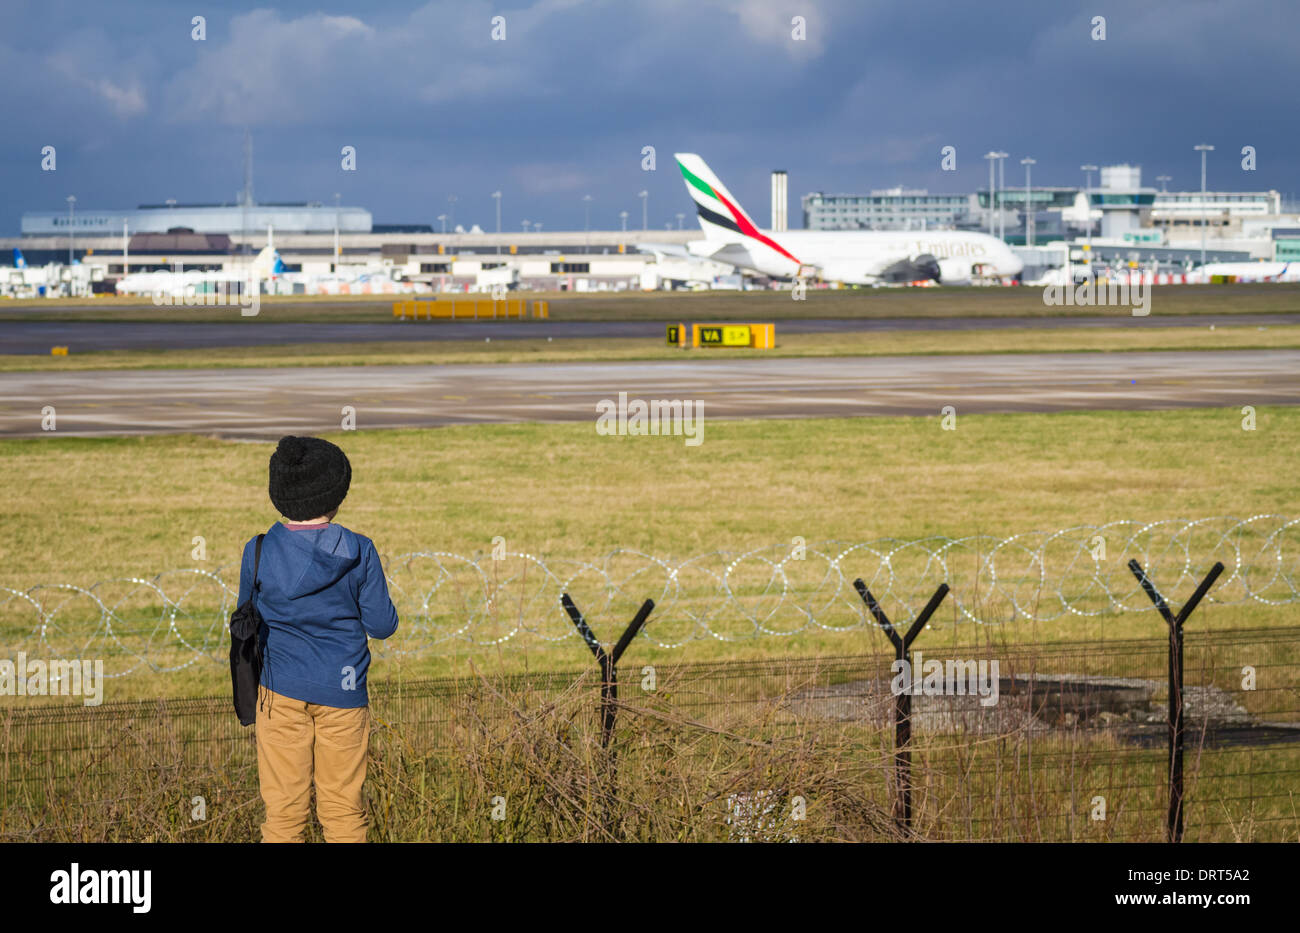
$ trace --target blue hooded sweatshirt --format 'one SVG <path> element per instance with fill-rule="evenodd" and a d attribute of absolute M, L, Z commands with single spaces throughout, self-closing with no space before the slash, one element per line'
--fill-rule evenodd
<path fill-rule="evenodd" d="M 270 528 L 264 539 L 258 576 L 260 584 L 257 606 L 266 624 L 261 684 L 279 694 L 310 703 L 339 708 L 355 708 L 368 705 L 366 676 L 370 660 L 367 637 L 383 639 L 393 635 L 399 622 L 376 549 L 370 539 L 333 523 L 293 528 L 278 523 Z M 256 537 L 247 542 L 242 557 L 238 605 L 251 595 Z"/>

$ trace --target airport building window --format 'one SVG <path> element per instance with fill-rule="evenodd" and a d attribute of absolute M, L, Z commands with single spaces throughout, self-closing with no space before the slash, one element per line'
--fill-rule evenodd
<path fill-rule="evenodd" d="M 550 270 L 552 274 L 590 273 L 590 263 L 550 263 Z"/>
<path fill-rule="evenodd" d="M 451 272 L 451 263 L 421 263 L 420 268 L 420 273 L 447 274 Z"/>

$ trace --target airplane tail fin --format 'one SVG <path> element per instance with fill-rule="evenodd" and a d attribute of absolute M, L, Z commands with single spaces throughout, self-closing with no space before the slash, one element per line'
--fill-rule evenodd
<path fill-rule="evenodd" d="M 285 269 L 278 252 L 272 246 L 268 245 L 261 250 L 255 258 L 251 267 L 254 274 L 259 278 L 265 278 L 282 273 Z"/>
<path fill-rule="evenodd" d="M 757 229 L 751 219 L 701 157 L 693 153 L 678 153 L 673 156 L 677 161 L 689 194 L 696 205 L 699 224 L 708 238 L 735 241 L 742 239 L 746 233 L 746 228 Z"/>
<path fill-rule="evenodd" d="M 15 268 L 19 269 L 23 269 L 27 268 L 27 264 L 22 252 L 19 248 L 15 247 L 13 250 L 13 263 Z"/>
<path fill-rule="evenodd" d="M 688 191 L 697 208 L 698 219 L 707 239 L 732 243 L 760 243 L 799 265 L 799 261 L 766 234 L 762 232 L 699 155 L 691 153 L 676 153 L 675 156 Z"/>

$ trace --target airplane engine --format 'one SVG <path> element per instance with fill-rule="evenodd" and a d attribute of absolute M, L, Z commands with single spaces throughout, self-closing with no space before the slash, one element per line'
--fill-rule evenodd
<path fill-rule="evenodd" d="M 938 280 L 945 285 L 966 285 L 971 283 L 973 272 L 973 267 L 970 259 L 960 258 L 949 258 L 938 261 L 939 271 Z"/>
<path fill-rule="evenodd" d="M 885 269 L 880 275 L 882 281 L 894 283 L 919 281 L 930 279 L 937 280 L 941 278 L 940 262 L 931 254 L 920 254 L 909 259 L 899 260 Z"/>

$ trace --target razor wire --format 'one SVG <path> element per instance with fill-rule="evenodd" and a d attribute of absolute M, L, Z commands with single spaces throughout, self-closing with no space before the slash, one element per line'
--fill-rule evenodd
<path fill-rule="evenodd" d="M 1126 520 L 1000 537 L 989 535 L 805 543 L 802 538 L 740 552 L 712 551 L 674 560 L 631 549 L 616 549 L 596 561 L 544 557 L 522 552 L 463 554 L 446 551 L 413 551 L 384 560 L 388 587 L 401 619 L 396 635 L 370 644 L 378 657 L 415 656 L 441 645 L 494 646 L 530 638 L 553 643 L 578 637 L 560 604 L 561 593 L 570 593 L 599 634 L 619 631 L 646 597 L 655 600 L 656 608 L 640 637 L 668 649 L 704 638 L 728 642 L 760 637 L 787 637 L 811 630 L 833 633 L 876 627 L 852 584 L 860 577 L 899 624 L 913 618 L 941 582 L 952 591 L 932 629 L 967 622 L 985 625 L 1150 612 L 1153 607 L 1126 565 L 1135 558 L 1173 602 L 1184 600 L 1214 561 L 1223 561 L 1226 571 L 1209 596 L 1210 603 L 1282 606 L 1298 601 L 1300 517 L 1259 516 L 1143 521 Z M 0 586 L 1 657 L 102 658 L 107 677 L 139 671 L 175 672 L 205 662 L 225 662 L 229 646 L 228 620 L 238 598 L 238 563 L 211 569 L 178 569 L 146 577 L 121 577 L 86 586 L 41 583 L 24 590 Z"/>

